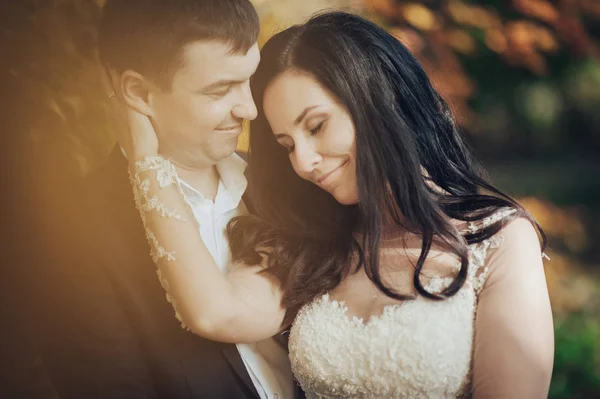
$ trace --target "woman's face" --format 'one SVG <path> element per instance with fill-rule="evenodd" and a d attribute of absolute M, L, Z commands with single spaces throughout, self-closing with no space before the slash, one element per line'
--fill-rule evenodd
<path fill-rule="evenodd" d="M 347 110 L 334 95 L 321 86 L 315 79 L 308 74 L 295 71 L 288 71 L 275 78 L 266 88 L 263 105 L 266 117 L 278 143 L 289 152 L 289 158 L 293 168 L 300 177 L 314 183 L 334 196 L 337 201 L 346 205 L 357 204 L 358 194 L 356 174 L 356 159 L 355 128 Z"/>

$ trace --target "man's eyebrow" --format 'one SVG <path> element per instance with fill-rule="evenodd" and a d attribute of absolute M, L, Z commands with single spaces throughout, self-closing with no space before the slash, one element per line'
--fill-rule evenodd
<path fill-rule="evenodd" d="M 209 85 L 203 88 L 202 91 L 209 91 L 218 88 L 231 85 L 244 83 L 246 81 L 236 80 L 231 80 L 223 79 L 225 80 L 220 80 Z"/>

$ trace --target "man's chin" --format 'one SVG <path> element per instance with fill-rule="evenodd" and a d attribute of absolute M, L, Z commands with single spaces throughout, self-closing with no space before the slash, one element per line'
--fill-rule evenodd
<path fill-rule="evenodd" d="M 208 154 L 204 154 L 211 160 L 212 165 L 216 164 L 225 159 L 231 156 L 235 151 L 237 147 L 237 142 L 230 144 L 226 144 L 212 151 Z"/>
<path fill-rule="evenodd" d="M 213 143 L 209 148 L 205 147 L 201 149 L 193 150 L 190 148 L 182 149 L 182 151 L 176 151 L 172 149 L 163 148 L 159 149 L 159 153 L 164 157 L 173 161 L 178 166 L 190 169 L 199 169 L 213 166 L 234 153 L 237 147 L 237 137 L 232 137 L 231 139 L 225 140 L 221 140 L 220 143 Z"/>
<path fill-rule="evenodd" d="M 236 137 L 231 139 L 232 140 L 227 140 L 222 146 L 214 151 L 215 155 L 217 155 L 218 156 L 214 157 L 219 159 L 219 161 L 226 158 L 230 156 L 234 153 L 237 148 L 238 144 L 238 140 L 239 136 Z"/>

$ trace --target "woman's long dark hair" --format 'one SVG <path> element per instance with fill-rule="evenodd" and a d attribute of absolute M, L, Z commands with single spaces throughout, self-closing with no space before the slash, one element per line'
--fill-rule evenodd
<path fill-rule="evenodd" d="M 288 311 L 283 325 L 289 325 L 302 305 L 337 286 L 348 273 L 364 268 L 368 276 L 384 294 L 400 300 L 412 299 L 383 284 L 379 270 L 379 248 L 386 214 L 398 225 L 422 236 L 422 249 L 414 274 L 414 284 L 419 295 L 436 300 L 454 295 L 465 283 L 468 267 L 468 245 L 491 237 L 512 219 L 524 216 L 537 227 L 545 246 L 545 236 L 531 215 L 514 200 L 488 183 L 459 133 L 449 107 L 432 86 L 422 67 L 404 45 L 383 29 L 361 17 L 343 12 L 330 12 L 314 16 L 305 24 L 294 26 L 272 37 L 262 49 L 262 59 L 251 83 L 259 113 L 251 125 L 248 176 L 252 215 L 235 218 L 227 227 L 234 261 L 256 264 L 265 256 L 269 272 L 281 280 L 284 305 Z M 286 150 L 277 144 L 262 109 L 264 90 L 274 78 L 289 70 L 301 71 L 313 77 L 348 109 L 356 130 L 356 154 L 359 203 L 355 206 L 344 206 L 335 201 L 330 194 L 297 176 L 292 167 Z M 439 294 L 429 292 L 422 286 L 419 276 L 435 237 L 462 260 L 461 268 L 453 283 Z M 479 221 L 506 207 L 516 209 L 511 215 L 475 233 L 461 235 L 451 220 Z M 358 262 L 353 268 L 351 260 L 355 251 L 359 253 Z M 358 230 L 362 235 L 362 242 L 357 242 L 352 234 Z"/>

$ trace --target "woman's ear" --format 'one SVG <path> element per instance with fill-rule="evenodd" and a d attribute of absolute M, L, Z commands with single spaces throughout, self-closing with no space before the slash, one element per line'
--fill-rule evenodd
<path fill-rule="evenodd" d="M 131 70 L 127 70 L 119 75 L 113 75 L 112 70 L 111 72 L 113 83 L 113 87 L 120 87 L 123 100 L 127 105 L 140 113 L 150 117 L 154 116 L 154 112 L 150 104 L 150 96 L 153 85 L 138 73 Z"/>

